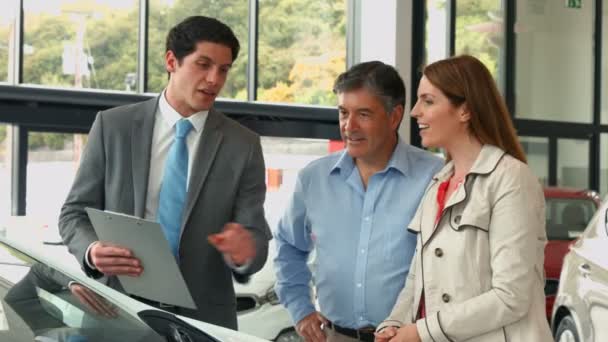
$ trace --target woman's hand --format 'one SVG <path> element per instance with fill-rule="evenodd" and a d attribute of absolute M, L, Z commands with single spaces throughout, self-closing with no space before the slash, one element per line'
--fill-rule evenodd
<path fill-rule="evenodd" d="M 415 324 L 408 324 L 400 328 L 399 328 L 395 336 L 388 341 L 390 342 L 422 342 L 419 335 Z"/>
<path fill-rule="evenodd" d="M 375 337 L 375 342 L 389 342 L 391 338 L 395 336 L 397 333 L 398 328 L 394 326 L 388 326 L 379 331 L 374 333 Z"/>

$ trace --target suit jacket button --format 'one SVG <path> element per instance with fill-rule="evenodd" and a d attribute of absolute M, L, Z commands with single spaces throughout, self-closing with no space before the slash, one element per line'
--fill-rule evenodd
<path fill-rule="evenodd" d="M 454 223 L 457 224 L 459 224 L 461 220 L 461 215 L 457 215 L 454 219 Z"/>
<path fill-rule="evenodd" d="M 443 256 L 443 252 L 441 248 L 436 248 L 434 252 L 437 257 L 441 257 Z"/>
<path fill-rule="evenodd" d="M 448 303 L 450 300 L 451 299 L 449 294 L 445 293 L 442 296 L 442 298 L 443 302 Z"/>

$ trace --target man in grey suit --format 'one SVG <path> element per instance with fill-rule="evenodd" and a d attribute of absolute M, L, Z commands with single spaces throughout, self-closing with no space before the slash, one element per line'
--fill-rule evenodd
<path fill-rule="evenodd" d="M 62 238 L 88 275 L 98 278 L 121 290 L 115 275 L 139 276 L 144 270 L 145 260 L 140 260 L 128 249 L 98 240 L 84 207 L 90 207 L 133 215 L 159 221 L 175 256 L 198 310 L 166 306 L 161 303 L 147 302 L 167 310 L 215 324 L 236 329 L 236 303 L 232 277 L 242 281 L 262 267 L 266 261 L 270 234 L 264 215 L 263 203 L 265 198 L 265 169 L 259 136 L 213 109 L 214 100 L 224 85 L 229 70 L 239 51 L 238 40 L 228 26 L 212 18 L 194 16 L 186 19 L 170 30 L 166 43 L 165 65 L 169 76 L 168 86 L 157 98 L 100 112 L 93 124 L 77 175 L 60 215 L 59 228 Z"/>

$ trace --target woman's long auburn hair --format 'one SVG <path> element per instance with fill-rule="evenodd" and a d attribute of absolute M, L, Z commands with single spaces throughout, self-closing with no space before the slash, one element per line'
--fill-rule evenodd
<path fill-rule="evenodd" d="M 505 103 L 497 88 L 494 80 L 488 69 L 477 58 L 467 55 L 462 55 L 438 61 L 426 66 L 423 71 L 424 76 L 447 97 L 454 106 L 465 104 L 471 115 L 469 125 L 470 133 L 483 144 L 495 145 L 522 162 L 526 163 L 526 157 L 522 147 L 518 140 L 509 112 Z"/>

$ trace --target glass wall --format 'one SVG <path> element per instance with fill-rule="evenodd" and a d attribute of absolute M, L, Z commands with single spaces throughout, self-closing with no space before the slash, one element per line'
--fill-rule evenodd
<path fill-rule="evenodd" d="M 4 82 L 8 81 L 9 69 L 9 57 L 12 53 L 13 45 L 12 45 L 15 23 L 15 18 L 17 3 L 15 0 L 5 0 L 2 2 L 3 8 L 0 12 L 0 82 Z"/>
<path fill-rule="evenodd" d="M 247 100 L 247 72 L 246 68 L 248 56 L 248 5 L 248 0 L 150 0 L 149 33 L 149 44 L 147 61 L 148 65 L 148 79 L 147 92 L 160 92 L 165 87 L 167 80 L 167 73 L 164 66 L 165 42 L 168 31 L 177 23 L 189 16 L 196 15 L 202 15 L 216 18 L 231 27 L 238 39 L 241 47 L 238 58 L 234 63 L 220 97 L 232 98 L 243 100 Z"/>
<path fill-rule="evenodd" d="M 266 217 L 270 227 L 274 230 L 290 199 L 294 189 L 298 172 L 310 162 L 328 154 L 330 150 L 330 141 L 321 139 L 306 139 L 290 138 L 262 137 L 261 139 L 266 168 L 266 172 L 267 194 L 265 204 Z"/>
<path fill-rule="evenodd" d="M 23 0 L 24 12 L 23 79 L 24 83 L 57 87 L 86 88 L 134 91 L 134 82 L 137 69 L 138 31 L 139 14 L 138 9 L 138 0 L 98 0 L 84 1 L 62 0 Z"/>
<path fill-rule="evenodd" d="M 501 72 L 502 74 L 504 37 L 502 0 L 458 0 L 456 6 L 455 55 L 466 54 L 475 56 L 482 61 L 491 72 L 500 87 L 502 87 Z"/>
<path fill-rule="evenodd" d="M 426 0 L 426 10 L 427 12 L 425 28 L 425 46 L 426 50 L 425 57 L 425 66 L 438 60 L 443 59 L 449 56 L 449 39 L 448 35 L 449 19 L 446 0 Z"/>
<path fill-rule="evenodd" d="M 61 207 L 66 198 L 71 186 L 80 161 L 80 157 L 86 140 L 86 135 L 62 133 L 30 132 L 28 136 L 28 147 L 26 207 L 28 216 L 35 216 L 37 220 L 48 223 L 49 230 L 55 230 Z"/>
<path fill-rule="evenodd" d="M 585 140 L 567 139 L 558 139 L 557 146 L 557 186 L 572 187 L 582 189 L 589 189 L 589 141 Z"/>
<path fill-rule="evenodd" d="M 540 137 L 520 137 L 520 142 L 526 154 L 528 164 L 544 186 L 549 185 L 549 139 Z"/>
<path fill-rule="evenodd" d="M 10 126 L 5 124 L 0 123 L 0 223 L 2 223 L 2 219 L 11 213 L 11 168 L 10 151 L 9 132 Z"/>
<path fill-rule="evenodd" d="M 332 91 L 333 83 L 338 74 L 345 70 L 346 52 L 346 0 L 322 0 L 318 1 L 300 0 L 285 1 L 281 0 L 265 0 L 259 2 L 258 75 L 258 97 L 259 101 L 310 104 L 335 106 L 336 98 Z"/>
<path fill-rule="evenodd" d="M 514 29 L 516 36 L 516 73 L 515 77 L 516 109 L 515 114 L 517 118 L 591 123 L 593 116 L 593 64 L 594 1 L 583 2 L 582 8 L 569 8 L 565 1 L 551 1 L 523 0 L 517 2 L 517 17 Z"/>

